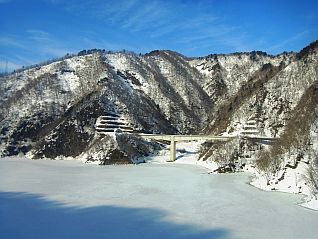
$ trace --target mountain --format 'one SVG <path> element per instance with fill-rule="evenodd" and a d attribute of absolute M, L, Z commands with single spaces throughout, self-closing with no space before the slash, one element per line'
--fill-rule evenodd
<path fill-rule="evenodd" d="M 202 89 L 201 84 L 205 79 L 195 68 L 191 67 L 187 59 L 179 54 L 170 51 L 154 52 L 144 56 L 138 56 L 132 53 L 103 53 L 98 51 L 91 54 L 77 56 L 69 59 L 52 63 L 48 65 L 34 68 L 7 76 L 1 79 L 1 149 L 2 155 L 13 155 L 22 152 L 32 154 L 33 158 L 47 157 L 54 158 L 61 155 L 74 157 L 91 149 L 99 139 L 95 138 L 95 122 L 98 116 L 112 112 L 125 118 L 131 127 L 137 131 L 152 133 L 191 133 L 198 132 L 204 127 L 213 103 L 207 93 Z M 113 137 L 102 137 L 108 146 Z M 134 136 L 127 135 L 119 137 L 130 138 Z M 128 155 L 128 162 L 132 158 Z"/>
<path fill-rule="evenodd" d="M 102 136 L 95 133 L 95 123 L 99 116 L 110 114 L 118 115 L 126 121 L 128 126 L 137 132 L 169 134 L 190 134 L 241 135 L 249 127 L 257 131 L 260 135 L 279 138 L 275 144 L 260 144 L 242 139 L 237 139 L 223 143 L 203 143 L 199 157 L 203 160 L 216 161 L 220 168 L 229 167 L 231 172 L 239 170 L 250 164 L 266 177 L 267 183 L 271 188 L 289 174 L 287 170 L 297 168 L 299 164 L 305 164 L 306 171 L 301 172 L 311 179 L 312 187 L 318 189 L 318 104 L 318 40 L 296 53 L 284 53 L 274 56 L 259 51 L 229 54 L 215 54 L 204 57 L 190 58 L 169 50 L 153 51 L 144 55 L 127 52 L 107 52 L 103 50 L 84 51 L 76 55 L 41 66 L 33 67 L 0 77 L 0 152 L 1 156 L 24 154 L 34 158 L 80 157 L 88 161 L 96 161 L 104 164 L 133 162 L 161 148 L 162 144 L 146 141 L 133 134 L 116 133 Z"/>

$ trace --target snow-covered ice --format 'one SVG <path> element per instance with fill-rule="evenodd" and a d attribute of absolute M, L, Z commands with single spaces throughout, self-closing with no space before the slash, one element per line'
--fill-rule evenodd
<path fill-rule="evenodd" d="M 99 166 L 83 164 L 78 161 L 67 161 L 33 160 L 8 158 L 0 160 L 0 238 L 245 238 L 316 238 L 318 234 L 316 223 L 318 218 L 318 213 L 296 205 L 300 202 L 300 197 L 296 195 L 289 195 L 282 193 L 270 193 L 259 190 L 247 184 L 248 176 L 244 174 L 210 175 L 205 168 L 188 165 L 176 164 L 150 164 L 115 166 Z"/>
<path fill-rule="evenodd" d="M 304 206 L 304 207 L 318 211 L 318 199 L 314 198 L 310 193 L 310 190 L 307 184 L 306 179 L 303 175 L 305 175 L 307 170 L 308 164 L 303 162 L 299 162 L 297 169 L 287 168 L 284 172 L 284 180 L 279 181 L 275 180 L 268 185 L 265 177 L 258 172 L 253 165 L 249 164 L 244 168 L 244 171 L 253 174 L 251 178 L 249 183 L 254 186 L 260 189 L 268 191 L 276 191 L 303 195 L 303 201 L 300 205 Z M 185 164 L 196 165 L 201 166 L 209 170 L 209 172 L 215 172 L 218 167 L 217 163 L 209 160 L 204 161 L 198 159 L 199 149 L 203 141 L 198 141 L 194 142 L 182 142 L 177 144 L 176 148 L 177 156 L 177 160 L 174 162 L 169 162 L 169 164 Z M 168 146 L 166 149 L 162 150 L 159 155 L 148 157 L 147 162 L 150 163 L 161 164 L 165 164 L 170 154 Z"/>

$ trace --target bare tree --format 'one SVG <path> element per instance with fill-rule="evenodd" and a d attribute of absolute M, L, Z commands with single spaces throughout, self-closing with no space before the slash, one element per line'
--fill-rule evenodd
<path fill-rule="evenodd" d="M 307 173 L 305 176 L 305 178 L 310 188 L 312 194 L 317 201 L 318 187 L 318 153 L 316 153 L 311 162 L 307 171 Z"/>

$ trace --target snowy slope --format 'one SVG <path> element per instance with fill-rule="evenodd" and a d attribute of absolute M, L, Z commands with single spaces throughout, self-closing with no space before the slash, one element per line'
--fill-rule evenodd
<path fill-rule="evenodd" d="M 273 145 L 259 145 L 248 142 L 242 142 L 238 144 L 214 146 L 205 148 L 202 153 L 203 158 L 213 161 L 217 160 L 221 166 L 227 164 L 246 165 L 253 165 L 256 169 L 257 178 L 254 185 L 271 190 L 279 190 L 297 193 L 303 193 L 315 198 L 317 193 L 317 169 L 316 162 L 318 158 L 317 145 L 317 109 L 318 49 L 317 42 L 304 49 L 301 53 L 292 56 L 289 61 L 284 60 L 281 64 L 274 60 L 266 68 L 259 71 L 247 80 L 228 101 L 219 107 L 215 118 L 205 130 L 210 133 L 218 132 L 236 135 L 242 133 L 242 128 L 251 120 L 255 121 L 257 129 L 262 136 L 281 138 Z M 233 158 L 227 156 L 225 160 L 218 160 L 220 155 L 233 155 Z"/>
<path fill-rule="evenodd" d="M 54 158 L 58 156 L 77 156 L 93 147 L 96 140 L 94 126 L 97 117 L 112 112 L 123 116 L 129 125 L 138 132 L 159 133 L 183 133 L 198 132 L 205 124 L 211 108 L 212 102 L 208 96 L 201 88 L 197 81 L 192 79 L 198 72 L 190 67 L 181 55 L 171 52 L 163 52 L 158 55 L 137 56 L 131 53 L 113 53 L 95 52 L 91 54 L 77 56 L 44 66 L 31 69 L 7 76 L 1 82 L 1 88 L 5 93 L 1 99 L 1 155 L 14 155 L 20 153 L 27 153 L 31 158 L 47 157 Z M 177 82 L 175 80 L 175 75 L 180 75 Z M 165 61 L 164 66 L 159 62 Z"/>

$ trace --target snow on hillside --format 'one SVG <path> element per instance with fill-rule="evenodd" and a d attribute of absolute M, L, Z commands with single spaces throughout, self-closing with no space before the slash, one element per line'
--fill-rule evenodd
<path fill-rule="evenodd" d="M 290 60 L 290 56 L 279 55 L 275 57 L 265 55 L 261 55 L 254 53 L 243 53 L 239 54 L 219 55 L 214 55 L 201 59 L 195 59 L 189 62 L 191 65 L 196 68 L 208 78 L 205 85 L 205 90 L 211 95 L 216 90 L 211 86 L 215 86 L 213 82 L 217 76 L 219 78 L 224 82 L 222 84 L 226 85 L 226 97 L 231 96 L 235 94 L 240 88 L 243 83 L 247 82 L 250 77 L 265 64 L 270 63 L 275 66 L 279 66 L 282 61 L 288 64 Z"/>
<path fill-rule="evenodd" d="M 128 82 L 132 88 L 137 90 L 141 90 L 147 94 L 149 92 L 150 88 L 148 81 L 147 83 L 147 78 L 140 73 L 137 69 L 140 67 L 142 67 L 142 63 L 140 59 L 136 56 L 130 55 L 131 54 L 115 53 L 109 53 L 111 54 L 106 54 L 106 61 L 112 66 L 113 66 L 115 71 L 119 71 L 123 73 L 124 75 L 128 76 Z"/>

